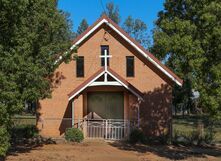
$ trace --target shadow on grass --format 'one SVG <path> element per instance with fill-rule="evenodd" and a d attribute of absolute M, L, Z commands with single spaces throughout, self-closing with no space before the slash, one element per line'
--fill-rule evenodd
<path fill-rule="evenodd" d="M 43 145 L 52 144 L 56 144 L 56 142 L 50 138 L 44 138 L 40 136 L 37 136 L 37 137 L 26 139 L 17 140 L 17 141 L 12 143 L 11 146 L 11 147 L 8 152 L 7 156 L 11 155 L 16 156 L 21 153 L 28 153 L 32 150 L 40 149 L 38 148 L 45 146 Z"/>
<path fill-rule="evenodd" d="M 117 148 L 121 150 L 133 151 L 141 153 L 147 153 L 149 152 L 154 154 L 158 156 L 173 160 L 179 160 L 186 159 L 192 157 L 206 158 L 206 155 L 217 157 L 221 157 L 221 147 L 186 147 L 182 146 L 166 145 L 148 145 L 140 144 L 132 145 L 126 142 L 111 142 L 113 143 L 108 143 L 112 146 Z"/>

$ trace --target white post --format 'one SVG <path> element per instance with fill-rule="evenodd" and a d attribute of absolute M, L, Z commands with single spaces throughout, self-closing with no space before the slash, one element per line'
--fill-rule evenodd
<path fill-rule="evenodd" d="M 73 99 L 72 106 L 72 127 L 74 127 L 74 101 Z"/>
<path fill-rule="evenodd" d="M 107 73 L 105 73 L 104 76 L 104 82 L 107 82 Z"/>
<path fill-rule="evenodd" d="M 108 120 L 106 118 L 105 127 L 105 137 L 107 140 L 107 136 L 108 130 L 107 132 L 108 121 L 107 123 Z"/>

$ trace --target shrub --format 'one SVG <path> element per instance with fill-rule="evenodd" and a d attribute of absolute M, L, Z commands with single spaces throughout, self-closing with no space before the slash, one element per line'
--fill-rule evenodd
<path fill-rule="evenodd" d="M 174 130 L 173 143 L 174 144 L 189 145 L 195 144 L 193 143 L 197 141 L 198 143 L 198 135 L 196 131 L 180 131 L 176 130 L 175 132 Z"/>
<path fill-rule="evenodd" d="M 213 141 L 214 137 L 214 132 L 212 131 L 206 131 L 203 136 L 200 136 L 198 131 L 184 131 L 186 132 L 182 131 L 183 132 L 179 131 L 174 131 L 173 143 L 175 144 L 190 145 L 202 145 L 204 143 L 209 144 Z"/>
<path fill-rule="evenodd" d="M 84 138 L 82 131 L 76 128 L 67 128 L 65 132 L 65 139 L 68 141 L 77 142 L 81 142 Z"/>
<path fill-rule="evenodd" d="M 140 129 L 134 129 L 130 134 L 129 138 L 129 142 L 132 144 L 135 144 L 139 142 L 144 143 L 145 141 L 145 137 L 143 133 Z"/>
<path fill-rule="evenodd" d="M 10 146 L 9 140 L 10 136 L 9 138 L 9 134 L 6 129 L 7 128 L 1 127 L 0 128 L 0 159 L 5 156 L 7 151 Z"/>
<path fill-rule="evenodd" d="M 205 135 L 204 138 L 205 143 L 210 144 L 213 142 L 214 138 L 214 132 L 209 131 L 208 133 L 207 131 Z"/>
<path fill-rule="evenodd" d="M 38 135 L 38 130 L 35 125 L 19 125 L 17 126 L 12 128 L 11 135 L 12 133 L 12 139 L 16 139 L 27 138 L 31 138 Z"/>
<path fill-rule="evenodd" d="M 170 142 L 170 140 L 168 135 L 162 135 L 164 134 L 160 135 L 155 137 L 154 138 L 155 143 L 162 144 L 169 144 Z"/>

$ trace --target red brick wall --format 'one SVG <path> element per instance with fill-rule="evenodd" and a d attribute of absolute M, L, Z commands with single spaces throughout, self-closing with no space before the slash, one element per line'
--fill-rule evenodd
<path fill-rule="evenodd" d="M 47 118 L 58 118 L 71 117 L 71 109 L 67 94 L 69 93 L 93 74 L 100 69 L 100 45 L 109 45 L 109 50 L 112 57 L 110 60 L 110 68 L 112 69 L 145 94 L 145 102 L 142 103 L 140 109 L 142 112 L 142 126 L 144 130 L 146 126 L 153 128 L 152 126 L 157 127 L 159 123 L 163 128 L 167 127 L 171 116 L 170 110 L 171 100 L 171 88 L 167 85 L 172 83 L 166 76 L 147 61 L 143 62 L 141 60 L 143 59 L 137 51 L 136 51 L 126 42 L 112 30 L 103 26 L 98 30 L 83 43 L 79 46 L 78 53 L 79 56 L 84 56 L 85 68 L 85 78 L 76 78 L 76 62 L 72 61 L 68 64 L 62 63 L 56 71 L 53 78 L 56 80 L 56 86 L 53 90 L 52 94 L 52 98 L 45 99 L 40 101 L 40 106 L 39 110 L 40 116 L 40 120 L 44 120 Z M 49 136 L 59 136 L 62 132 L 60 126 L 63 125 L 61 121 L 57 121 L 56 123 L 48 125 L 47 121 L 44 121 L 44 127 L 42 127 L 40 121 L 38 125 L 41 131 L 41 134 Z M 126 78 L 126 56 L 135 56 L 135 77 L 131 78 Z M 80 95 L 75 102 L 75 117 L 83 116 L 83 107 L 86 108 L 86 104 L 83 100 L 83 97 L 86 98 L 85 93 L 84 96 Z M 136 100 L 133 96 L 129 95 L 127 97 L 130 108 L 126 111 L 130 117 L 134 117 L 135 109 L 134 105 Z M 107 29 L 109 33 L 106 37 L 108 41 L 104 40 L 104 34 Z M 157 116 L 153 113 L 158 112 Z M 145 130 L 146 133 L 152 133 Z M 159 131 L 155 133 L 153 134 L 160 133 Z"/>

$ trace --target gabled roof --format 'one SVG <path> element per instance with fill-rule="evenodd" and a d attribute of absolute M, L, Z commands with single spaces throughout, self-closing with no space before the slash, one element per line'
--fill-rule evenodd
<path fill-rule="evenodd" d="M 99 78 L 106 73 L 112 77 L 114 79 L 122 86 L 124 87 L 136 96 L 142 100 L 143 99 L 143 95 L 141 91 L 140 91 L 135 87 L 119 75 L 111 69 L 109 68 L 108 67 L 106 72 L 104 68 L 102 68 L 99 70 L 90 77 L 85 81 L 77 87 L 71 92 L 68 95 L 70 100 L 79 94 L 93 83 Z"/>
<path fill-rule="evenodd" d="M 157 68 L 161 71 L 168 77 L 177 84 L 177 85 L 182 86 L 183 82 L 183 80 L 181 79 L 167 67 L 163 64 L 152 54 L 146 50 L 137 42 L 132 38 L 122 29 L 114 22 L 109 18 L 105 15 L 104 15 L 100 18 L 91 26 L 84 32 L 80 35 L 73 41 L 73 46 L 70 48 L 72 49 L 77 46 L 81 44 L 84 40 L 100 27 L 102 24 L 106 24 L 107 25 L 117 33 L 125 40 L 135 49 L 146 59 L 150 62 Z"/>

